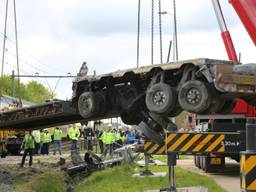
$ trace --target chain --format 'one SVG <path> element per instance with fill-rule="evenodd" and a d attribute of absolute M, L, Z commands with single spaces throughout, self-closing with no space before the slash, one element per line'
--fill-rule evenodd
<path fill-rule="evenodd" d="M 140 29 L 141 13 L 141 0 L 138 0 L 138 15 L 137 30 L 138 30 L 137 33 L 137 68 L 139 67 L 139 63 L 140 51 Z"/>
<path fill-rule="evenodd" d="M 154 0 L 152 0 L 152 5 L 151 9 L 152 7 L 151 16 L 151 63 L 153 66 L 154 60 Z"/>
<path fill-rule="evenodd" d="M 161 11 L 162 13 L 161 6 L 161 0 L 159 0 L 159 28 L 160 42 L 160 62 L 162 65 L 163 61 L 163 51 L 162 36 L 162 16 Z"/>

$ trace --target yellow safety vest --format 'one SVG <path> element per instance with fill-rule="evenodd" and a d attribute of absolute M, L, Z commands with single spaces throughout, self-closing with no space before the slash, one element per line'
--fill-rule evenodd
<path fill-rule="evenodd" d="M 62 138 L 62 130 L 60 129 L 55 129 L 54 132 L 54 141 L 60 141 Z"/>
<path fill-rule="evenodd" d="M 80 132 L 78 128 L 70 128 L 68 131 L 68 135 L 71 140 L 79 140 L 80 134 Z"/>
<path fill-rule="evenodd" d="M 29 135 L 25 135 L 24 139 L 23 144 L 25 150 L 28 149 L 34 149 L 35 147 L 34 139 L 33 136 Z"/>

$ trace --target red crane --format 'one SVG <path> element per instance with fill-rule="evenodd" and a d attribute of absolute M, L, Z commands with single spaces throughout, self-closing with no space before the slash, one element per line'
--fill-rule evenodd
<path fill-rule="evenodd" d="M 255 45 L 256 45 L 256 1 L 254 0 L 229 0 L 229 1 L 232 5 L 237 13 L 246 29 Z M 230 61 L 231 60 L 233 61 L 238 64 L 238 60 L 234 45 L 229 31 L 226 24 L 219 0 L 212 0 L 213 5 L 218 22 L 221 31 L 221 35 Z"/>

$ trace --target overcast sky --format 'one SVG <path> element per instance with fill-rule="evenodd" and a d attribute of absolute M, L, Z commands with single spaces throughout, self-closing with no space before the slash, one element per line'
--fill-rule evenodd
<path fill-rule="evenodd" d="M 42 75 L 64 75 L 69 72 L 75 75 L 78 71 L 83 61 L 87 61 L 90 75 L 95 70 L 100 74 L 136 66 L 136 44 L 137 22 L 137 0 L 35 0 L 19 0 L 17 4 L 18 30 L 19 39 L 20 61 L 21 74 L 33 74 L 38 71 Z M 179 51 L 180 59 L 191 59 L 199 57 L 204 57 L 222 59 L 227 59 L 226 53 L 221 38 L 219 30 L 212 6 L 211 0 L 177 0 L 177 6 Z M 242 59 L 243 63 L 255 61 L 255 48 L 239 19 L 236 15 L 232 7 L 227 0 L 221 0 L 223 10 L 237 50 L 237 52 L 242 52 Z M 151 1 L 147 0 L 142 0 L 142 19 L 141 48 L 140 65 L 150 65 L 150 21 Z M 13 8 L 12 1 L 10 1 L 9 11 L 7 37 L 8 35 L 5 70 L 5 74 L 10 74 L 12 69 L 15 69 L 15 62 Z M 172 25 L 171 14 L 162 15 L 163 24 L 164 56 L 164 60 L 166 60 L 169 42 L 172 38 L 173 29 Z M 63 99 L 70 98 L 71 94 L 71 79 L 67 80 L 61 80 L 56 90 L 57 97 Z M 0 53 L 2 54 L 4 20 L 5 0 L 0 0 Z M 155 37 L 155 56 L 154 63 L 159 63 L 159 52 L 158 19 L 156 14 Z M 162 10 L 172 14 L 172 0 L 162 0 Z M 48 82 L 52 90 L 55 87 L 57 80 L 48 80 L 42 79 L 38 81 L 48 87 Z M 158 12 L 158 1 L 156 0 L 155 12 Z M 27 79 L 22 80 L 27 82 Z"/>

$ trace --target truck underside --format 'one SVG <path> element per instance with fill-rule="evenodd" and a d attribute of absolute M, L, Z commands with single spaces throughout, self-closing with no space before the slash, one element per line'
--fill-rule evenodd
<path fill-rule="evenodd" d="M 169 117 L 174 117 L 180 114 L 183 110 L 198 114 L 225 113 L 231 112 L 236 103 L 236 98 L 240 98 L 255 106 L 256 102 L 256 91 L 255 87 L 256 81 L 255 74 L 251 70 L 247 70 L 241 65 L 236 65 L 232 62 L 228 61 L 205 59 L 197 59 L 181 62 L 158 65 L 153 65 L 116 72 L 98 76 L 79 77 L 73 84 L 73 98 L 69 101 L 59 101 L 51 102 L 36 106 L 8 112 L 4 112 L 0 114 L 0 129 L 37 129 L 57 125 L 101 119 L 120 116 L 124 123 L 132 125 L 139 125 L 142 129 L 147 137 L 158 143 L 162 142 L 161 134 L 170 122 Z M 249 69 L 255 67 L 255 64 L 245 66 Z"/>

